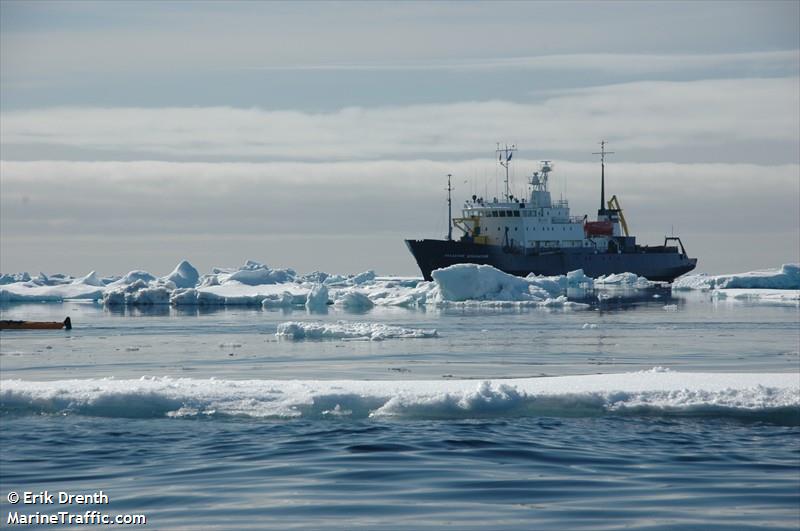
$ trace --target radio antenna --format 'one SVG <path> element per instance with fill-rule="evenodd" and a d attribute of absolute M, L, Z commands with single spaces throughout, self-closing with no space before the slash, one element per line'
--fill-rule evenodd
<path fill-rule="evenodd" d="M 506 202 L 510 201 L 509 184 L 509 170 L 510 162 L 513 156 L 513 152 L 517 150 L 514 144 L 509 147 L 507 144 L 501 149 L 500 144 L 498 141 L 496 152 L 498 155 L 498 163 L 505 168 L 505 196 Z"/>
<path fill-rule="evenodd" d="M 447 189 L 448 195 L 447 201 L 448 203 L 448 235 L 447 240 L 452 242 L 452 207 L 451 190 L 452 192 L 451 180 L 452 174 L 448 174 L 448 185 Z"/>
<path fill-rule="evenodd" d="M 604 185 L 604 160 L 605 156 L 610 154 L 614 154 L 614 152 L 609 152 L 605 150 L 606 141 L 603 139 L 600 143 L 601 147 L 601 151 L 592 153 L 593 154 L 601 156 L 601 197 L 600 214 L 605 214 L 606 206 L 605 200 Z"/>

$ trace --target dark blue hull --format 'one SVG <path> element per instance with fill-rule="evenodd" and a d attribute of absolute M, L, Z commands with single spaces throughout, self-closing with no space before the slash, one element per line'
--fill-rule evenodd
<path fill-rule="evenodd" d="M 433 270 L 461 263 L 487 264 L 512 275 L 525 276 L 531 273 L 538 275 L 563 275 L 573 270 L 582 269 L 586 275 L 594 278 L 615 273 L 631 272 L 653 281 L 671 282 L 679 276 L 694 269 L 698 259 L 690 258 L 676 247 L 663 246 L 655 247 L 640 247 L 623 252 L 596 253 L 590 250 L 579 249 L 571 250 L 554 250 L 549 252 L 527 253 L 506 250 L 500 246 L 484 245 L 461 241 L 433 240 L 406 240 L 406 244 L 414 257 L 425 279 L 430 281 Z"/>

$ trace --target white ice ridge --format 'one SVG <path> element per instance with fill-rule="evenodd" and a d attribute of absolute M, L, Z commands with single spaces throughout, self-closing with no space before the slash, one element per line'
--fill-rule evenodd
<path fill-rule="evenodd" d="M 339 321 L 335 323 L 317 322 L 304 322 L 291 321 L 278 324 L 276 337 L 296 340 L 347 339 L 359 339 L 375 341 L 380 341 L 386 339 L 405 339 L 438 337 L 436 329 L 419 329 L 391 326 L 380 323 Z"/>
<path fill-rule="evenodd" d="M 518 379 L 484 380 L 327 381 L 317 380 L 231 380 L 155 377 L 132 380 L 96 379 L 49 381 L 2 380 L 0 396 L 0 414 L 75 414 L 126 418 L 145 417 L 241 416 L 258 418 L 383 417 L 434 419 L 537 416 L 657 415 L 675 416 L 742 417 L 800 426 L 800 374 L 682 373 L 656 368 L 649 371 L 617 374 Z"/>

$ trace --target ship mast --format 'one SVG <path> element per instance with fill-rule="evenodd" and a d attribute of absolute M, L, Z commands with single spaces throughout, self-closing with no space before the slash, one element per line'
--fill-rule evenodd
<path fill-rule="evenodd" d="M 448 195 L 448 233 L 447 240 L 452 242 L 452 209 L 451 190 L 452 192 L 451 179 L 452 175 L 448 173 L 448 185 L 447 189 Z"/>
<path fill-rule="evenodd" d="M 602 140 L 600 143 L 601 147 L 601 152 L 594 152 L 591 154 L 601 155 L 601 200 L 600 209 L 598 213 L 601 215 L 605 215 L 606 207 L 604 189 L 604 161 L 605 155 L 614 154 L 614 152 L 609 152 L 605 151 L 605 147 L 606 141 Z"/>
<path fill-rule="evenodd" d="M 507 202 L 510 201 L 509 184 L 509 171 L 510 161 L 516 149 L 515 145 L 513 143 L 510 147 L 506 144 L 502 149 L 498 141 L 496 152 L 498 155 L 498 163 L 505 168 L 505 198 Z"/>

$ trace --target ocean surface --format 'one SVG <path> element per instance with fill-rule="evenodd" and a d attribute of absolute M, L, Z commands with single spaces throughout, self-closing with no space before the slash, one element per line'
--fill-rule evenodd
<path fill-rule="evenodd" d="M 704 293 L 649 289 L 584 295 L 591 308 L 376 308 L 360 313 L 331 308 L 326 313 L 229 307 L 216 309 L 108 309 L 96 303 L 6 304 L 0 308 L 3 319 L 59 320 L 71 316 L 73 331 L 3 331 L 0 337 L 0 515 L 6 528 L 8 513 L 98 510 L 110 514 L 145 514 L 150 529 L 378 529 L 800 529 L 800 412 L 795 391 L 781 394 L 767 385 L 736 384 L 735 372 L 767 383 L 800 379 L 800 310 L 795 306 L 716 301 Z M 290 321 L 346 326 L 362 323 L 436 332 L 436 336 L 369 341 L 351 338 L 297 339 L 275 337 L 279 324 Z M 83 494 L 104 491 L 109 503 L 85 506 L 9 503 L 7 494 L 44 491 Z"/>

